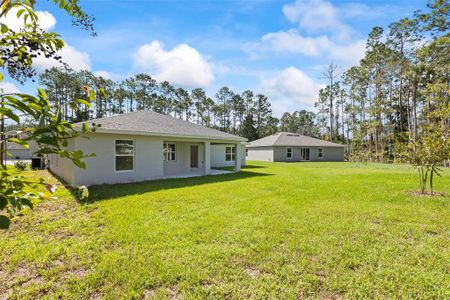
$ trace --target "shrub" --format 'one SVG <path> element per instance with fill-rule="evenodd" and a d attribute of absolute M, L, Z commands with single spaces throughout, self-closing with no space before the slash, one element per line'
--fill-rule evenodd
<path fill-rule="evenodd" d="M 30 165 L 30 164 L 24 161 L 17 161 L 17 163 L 16 161 L 14 165 L 16 169 L 16 170 L 21 171 L 23 171 L 27 169 Z"/>

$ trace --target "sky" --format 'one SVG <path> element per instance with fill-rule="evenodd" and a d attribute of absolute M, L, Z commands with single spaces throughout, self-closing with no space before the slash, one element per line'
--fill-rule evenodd
<path fill-rule="evenodd" d="M 268 95 L 274 114 L 279 117 L 283 112 L 304 109 L 312 110 L 320 88 L 325 82 L 321 75 L 325 67 L 332 62 L 342 71 L 357 63 L 364 55 L 366 37 L 374 26 L 386 27 L 391 23 L 405 17 L 411 17 L 414 11 L 426 7 L 426 0 L 382 0 L 364 1 L 290 0 L 204 1 L 171 0 L 159 1 L 127 0 L 81 0 L 80 4 L 85 11 L 95 16 L 94 26 L 97 33 L 96 38 L 80 28 L 72 26 L 71 19 L 49 1 L 40 1 L 37 7 L 41 28 L 59 33 L 67 45 L 61 52 L 62 59 L 76 70 L 87 69 L 103 77 L 115 80 L 121 80 L 138 73 L 145 72 L 160 81 L 166 80 L 178 87 L 191 88 L 202 87 L 212 97 L 221 86 L 228 86 L 237 93 L 248 89 Z M 0 87 L 7 91 L 18 91 L 34 93 L 37 84 L 30 81 L 23 86 L 7 77 Z M 39 58 L 36 62 L 37 73 L 58 64 L 52 60 Z M 11 14 L 4 22 L 11 26 L 21 27 Z"/>

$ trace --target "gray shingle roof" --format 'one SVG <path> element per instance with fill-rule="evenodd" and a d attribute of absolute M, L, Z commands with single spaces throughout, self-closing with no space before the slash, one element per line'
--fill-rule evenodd
<path fill-rule="evenodd" d="M 183 137 L 181 136 L 238 141 L 246 141 L 246 139 L 241 137 L 203 126 L 169 116 L 149 111 L 143 110 L 109 117 L 91 120 L 85 122 L 91 125 L 94 123 L 101 126 L 96 130 L 99 132 L 125 132 L 131 132 L 151 135 L 172 136 Z M 78 123 L 74 123 L 75 127 L 81 127 L 82 122 Z"/>
<path fill-rule="evenodd" d="M 248 148 L 256 147 L 279 146 L 307 146 L 330 147 L 345 147 L 339 144 L 333 143 L 315 138 L 294 133 L 282 132 L 276 134 L 259 139 L 252 142 L 247 145 Z"/>

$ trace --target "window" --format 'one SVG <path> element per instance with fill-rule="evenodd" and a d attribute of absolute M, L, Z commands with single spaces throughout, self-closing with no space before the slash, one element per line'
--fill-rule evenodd
<path fill-rule="evenodd" d="M 115 140 L 115 168 L 117 172 L 126 171 L 134 171 L 134 140 Z"/>
<path fill-rule="evenodd" d="M 318 148 L 318 158 L 321 159 L 323 158 L 323 148 Z"/>
<path fill-rule="evenodd" d="M 226 161 L 235 161 L 236 147 L 227 146 L 226 149 L 225 157 Z"/>
<path fill-rule="evenodd" d="M 286 151 L 286 157 L 287 159 L 291 159 L 292 157 L 292 148 L 287 148 Z"/>
<path fill-rule="evenodd" d="M 248 149 L 246 147 L 246 157 L 248 157 Z"/>
<path fill-rule="evenodd" d="M 164 161 L 175 161 L 176 159 L 176 144 L 172 143 L 164 143 L 163 149 L 164 155 Z"/>

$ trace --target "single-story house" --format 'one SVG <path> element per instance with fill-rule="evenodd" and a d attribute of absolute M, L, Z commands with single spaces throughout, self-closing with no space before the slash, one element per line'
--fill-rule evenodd
<path fill-rule="evenodd" d="M 246 158 L 249 160 L 254 160 L 276 162 L 288 162 L 311 161 L 344 161 L 344 146 L 339 144 L 333 143 L 315 138 L 294 133 L 285 132 L 281 132 L 273 135 L 269 136 L 253 141 L 246 146 Z"/>
<path fill-rule="evenodd" d="M 133 182 L 167 178 L 197 176 L 220 173 L 212 168 L 231 166 L 238 172 L 245 163 L 245 147 L 246 139 L 244 138 L 154 112 L 148 111 L 138 111 L 130 113 L 87 121 L 88 125 L 96 124 L 97 128 L 95 132 L 83 133 L 76 137 L 69 140 L 68 150 L 81 150 L 86 154 L 95 153 L 95 157 L 84 158 L 86 169 L 77 168 L 70 160 L 54 155 L 49 155 L 49 169 L 55 174 L 71 185 L 107 184 Z M 82 123 L 78 123 L 74 126 L 81 132 Z"/>
<path fill-rule="evenodd" d="M 5 155 L 6 160 L 29 160 L 32 158 L 33 154 L 37 149 L 37 145 L 35 142 L 31 141 L 28 142 L 30 148 L 26 148 L 19 144 L 12 142 L 6 141 L 6 151 L 11 155 Z M 7 139 L 12 138 L 23 139 L 26 134 L 19 130 L 13 130 L 5 132 L 5 138 Z"/>

